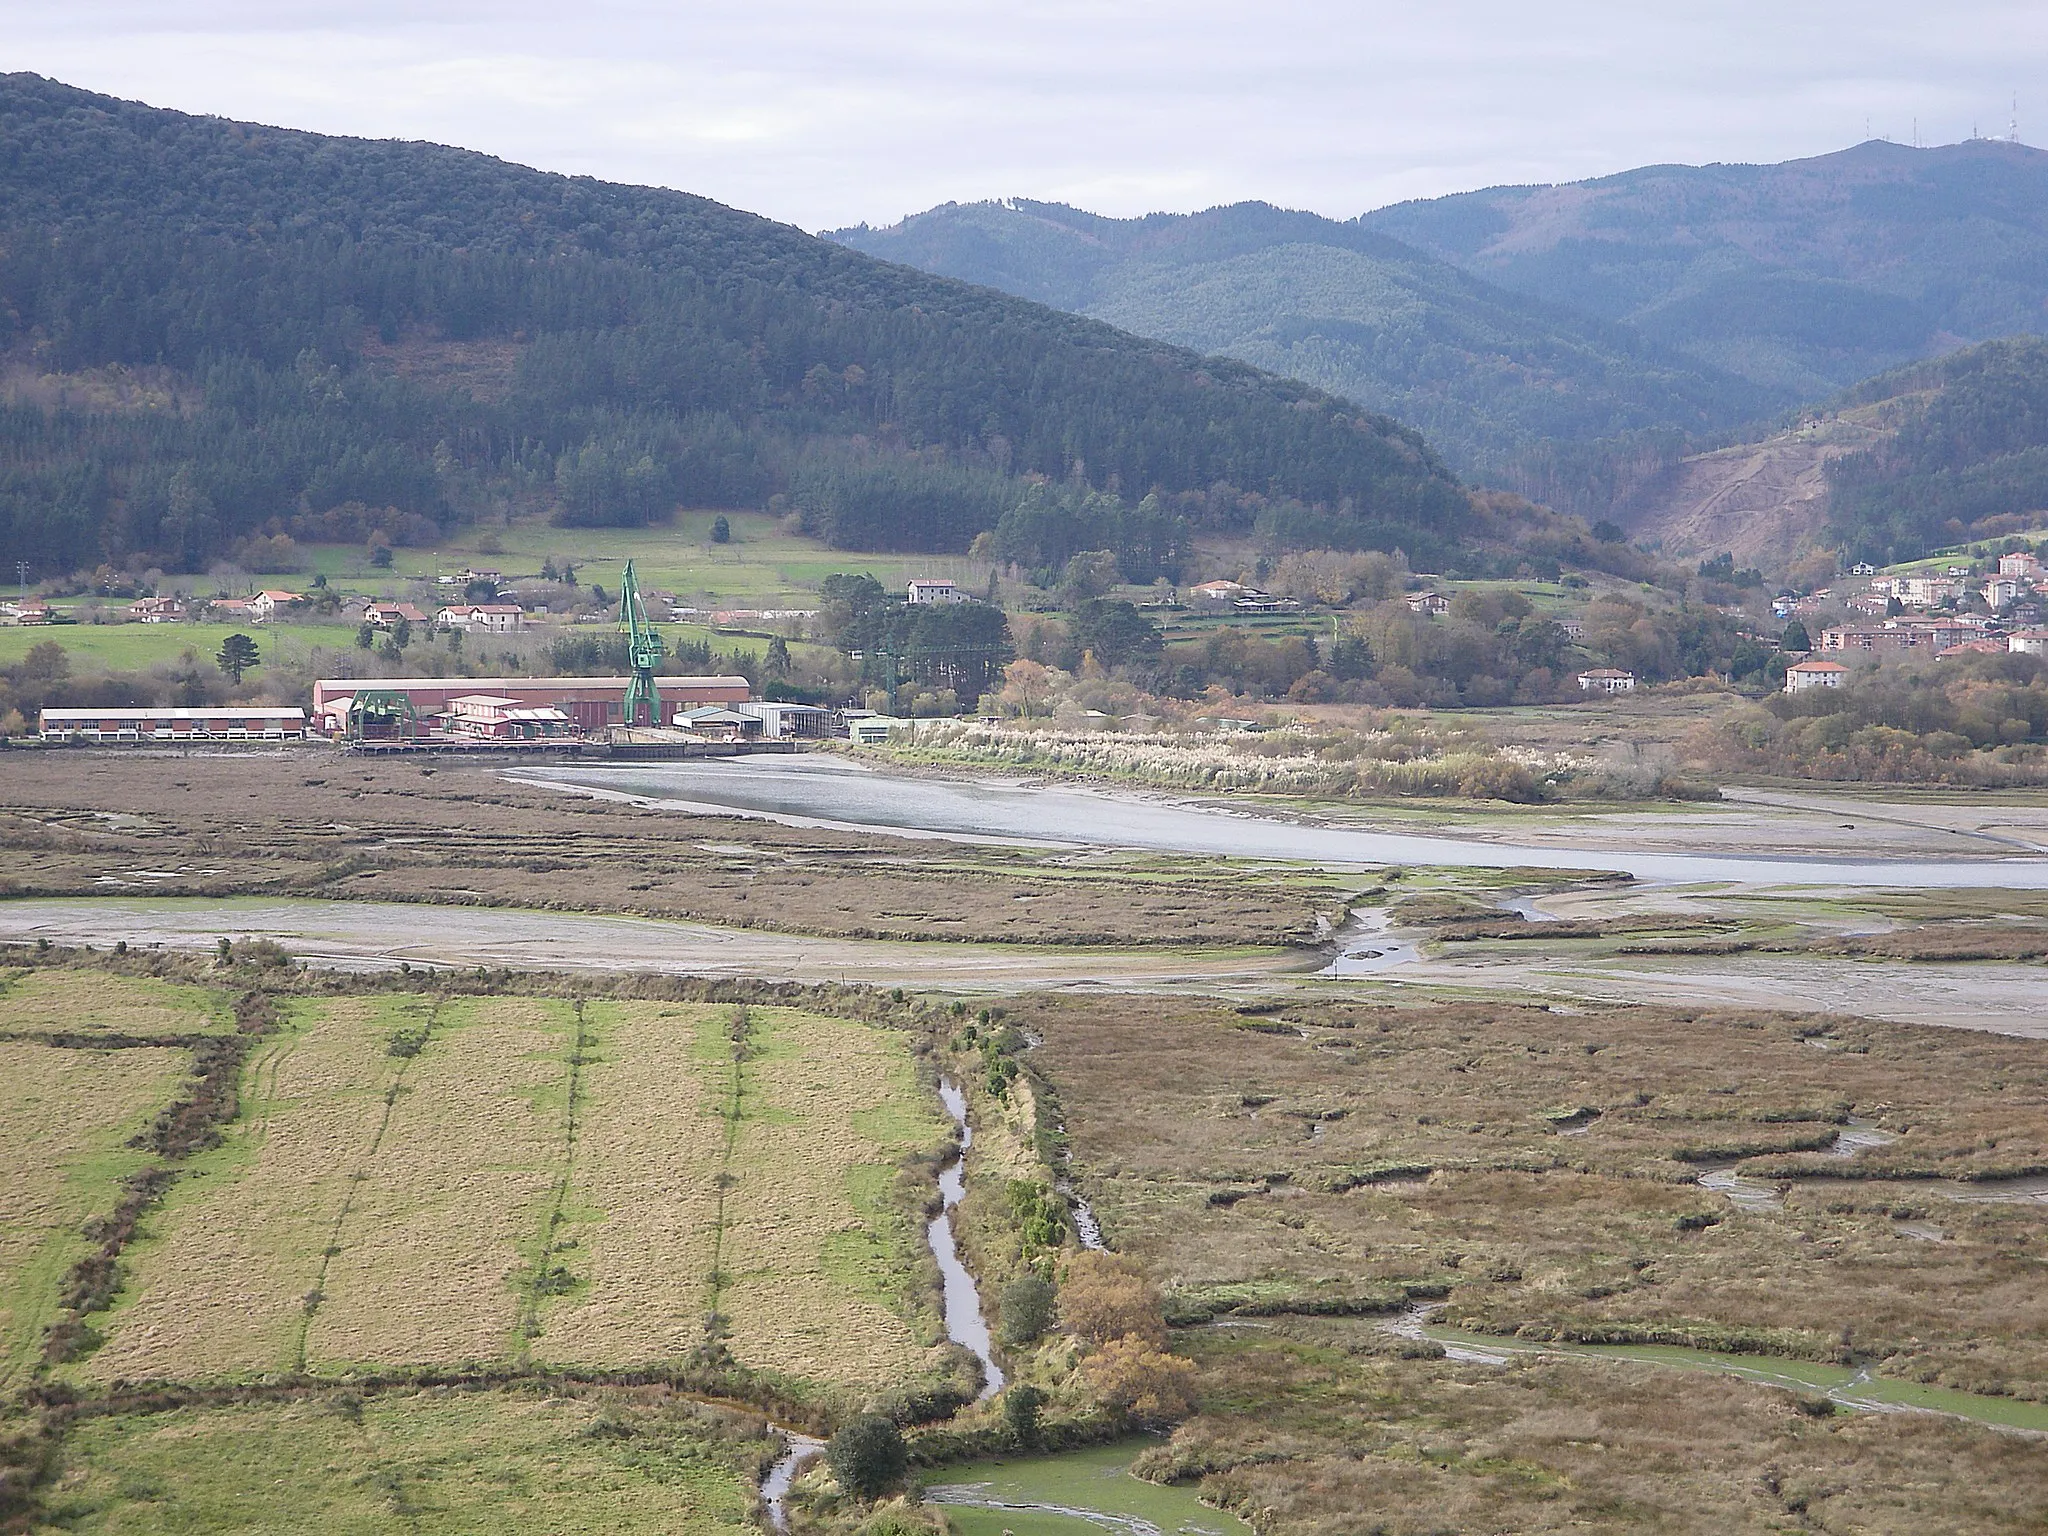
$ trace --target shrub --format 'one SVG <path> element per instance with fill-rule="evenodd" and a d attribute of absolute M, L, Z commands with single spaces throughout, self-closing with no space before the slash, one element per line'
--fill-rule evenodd
<path fill-rule="evenodd" d="M 907 1464 L 906 1448 L 896 1424 L 881 1415 L 869 1414 L 853 1420 L 832 1437 L 825 1452 L 828 1465 L 841 1487 L 863 1498 L 873 1499 L 902 1480 Z"/>
<path fill-rule="evenodd" d="M 1165 1342 L 1165 1328 L 1162 1297 L 1132 1259 L 1103 1253 L 1083 1253 L 1072 1258 L 1059 1294 L 1059 1314 L 1062 1326 L 1090 1344 L 1105 1345 L 1115 1340 L 1134 1339 L 1156 1349 Z"/>
<path fill-rule="evenodd" d="M 1038 1388 L 1029 1384 L 1020 1384 L 1010 1388 L 1003 1398 L 1003 1411 L 1006 1430 L 1016 1444 L 1028 1448 L 1036 1445 L 1039 1438 L 1039 1417 L 1047 1396 Z"/>
<path fill-rule="evenodd" d="M 1036 1275 L 1027 1273 L 1014 1278 L 1005 1285 L 1000 1295 L 1001 1342 L 1007 1346 L 1030 1344 L 1041 1336 L 1053 1321 L 1056 1292 L 1050 1284 Z"/>
<path fill-rule="evenodd" d="M 1169 1354 L 1140 1339 L 1126 1336 L 1104 1345 L 1083 1363 L 1083 1374 L 1102 1405 L 1146 1422 L 1172 1422 L 1186 1417 L 1195 1410 L 1194 1362 Z"/>

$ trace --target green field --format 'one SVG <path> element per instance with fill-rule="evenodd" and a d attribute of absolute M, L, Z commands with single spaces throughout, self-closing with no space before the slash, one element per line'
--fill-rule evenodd
<path fill-rule="evenodd" d="M 62 1480 L 46 1501 L 47 1528 L 87 1533 L 320 1533 L 324 1536 L 377 1536 L 392 1531 L 471 1533 L 659 1533 L 663 1536 L 704 1536 L 752 1530 L 753 1464 L 761 1445 L 683 1404 L 664 1408 L 536 1394 L 443 1392 L 247 1404 L 85 1420 L 65 1442 Z"/>
<path fill-rule="evenodd" d="M 79 1381 L 253 1379 L 281 1370 L 343 1375 L 363 1365 L 460 1367 L 541 1359 L 564 1366 L 626 1366 L 680 1359 L 704 1339 L 708 1312 L 723 1313 L 731 1354 L 744 1365 L 830 1386 L 881 1389 L 917 1377 L 938 1334 L 917 1278 L 918 1231 L 892 1193 L 898 1162 L 942 1135 L 899 1033 L 792 1009 L 754 1009 L 745 1018 L 751 1044 L 738 1060 L 728 1037 L 743 1016 L 723 1007 L 395 994 L 307 1001 L 249 1058 L 237 1115 L 220 1145 L 198 1155 L 122 1256 L 124 1286 L 111 1311 L 94 1317 L 105 1342 L 69 1370 Z M 109 1112 L 94 1114 L 109 1073 L 15 1073 L 31 1100 L 10 1113 L 23 1138 L 22 1160 L 53 1192 L 74 1175 L 71 1162 L 41 1169 L 30 1151 L 34 1124 L 122 1123 L 160 1098 L 161 1063 Z M 71 1228 L 112 1199 L 100 1187 L 62 1206 Z M 23 1256 L 23 1276 L 50 1288 L 56 1275 Z M 48 1301 L 24 1295 L 20 1315 L 39 1321 Z M 88 1137 L 72 1160 L 105 1150 L 106 1132 Z M 89 1053 L 17 1045 L 80 1064 Z M 106 1053 L 128 1067 L 150 1052 Z"/>
<path fill-rule="evenodd" d="M 0 627 L 0 666 L 18 662 L 36 645 L 54 641 L 70 656 L 73 670 L 132 671 L 178 661 L 187 649 L 194 651 L 201 668 L 210 672 L 223 638 L 234 633 L 247 634 L 258 642 L 261 660 L 248 676 L 260 679 L 262 667 L 276 660 L 303 663 L 315 649 L 348 650 L 354 646 L 356 627 L 342 624 L 235 625 L 231 624 L 121 624 Z"/>
<path fill-rule="evenodd" d="M 575 563 L 581 584 L 596 583 L 613 592 L 626 559 L 633 559 L 643 585 L 672 591 L 687 605 L 705 607 L 745 606 L 814 607 L 818 582 L 829 573 L 869 571 L 887 586 L 925 575 L 985 582 L 988 566 L 957 556 L 904 555 L 837 551 L 812 538 L 782 531 L 780 520 L 764 512 L 727 511 L 732 540 L 723 546 L 710 542 L 715 510 L 682 511 L 669 524 L 635 529 L 561 528 L 540 520 L 459 528 L 436 549 L 397 548 L 390 570 L 374 569 L 361 546 L 301 546 L 313 568 L 341 590 L 373 593 L 397 589 L 409 578 L 429 578 L 470 568 L 495 569 L 512 578 L 534 578 L 547 558 Z M 279 578 L 278 585 L 296 585 L 305 578 Z"/>

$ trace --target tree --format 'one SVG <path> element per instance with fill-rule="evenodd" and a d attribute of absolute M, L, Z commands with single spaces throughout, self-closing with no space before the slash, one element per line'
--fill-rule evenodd
<path fill-rule="evenodd" d="M 1083 1362 L 1082 1372 L 1099 1401 L 1115 1410 L 1147 1422 L 1171 1422 L 1185 1417 L 1195 1409 L 1195 1363 L 1169 1354 L 1137 1337 L 1124 1337 L 1105 1343 Z"/>
<path fill-rule="evenodd" d="M 1163 633 L 1129 601 L 1096 598 L 1083 602 L 1075 609 L 1071 628 L 1074 644 L 1081 652 L 1093 654 L 1098 664 L 1108 668 L 1126 664 L 1156 661 L 1162 652 Z"/>
<path fill-rule="evenodd" d="M 394 619 L 388 644 L 394 652 L 401 652 L 411 643 L 412 631 L 410 621 L 401 613 Z"/>
<path fill-rule="evenodd" d="M 791 658 L 787 640 L 779 635 L 771 638 L 766 649 L 764 664 L 769 673 L 778 677 L 786 676 L 790 670 Z"/>
<path fill-rule="evenodd" d="M 235 684 L 239 686 L 245 671 L 259 665 L 259 649 L 256 642 L 246 634 L 234 633 L 224 639 L 215 658 L 219 670 Z"/>
<path fill-rule="evenodd" d="M 1806 652 L 1812 650 L 1812 643 L 1808 632 L 1802 621 L 1795 618 L 1787 625 L 1780 642 L 1780 649 L 1789 652 L 1795 651 Z"/>
<path fill-rule="evenodd" d="M 729 543 L 731 538 L 731 528 L 729 520 L 725 515 L 721 514 L 714 519 L 710 532 L 711 543 L 722 545 Z"/>
<path fill-rule="evenodd" d="M 1090 1344 L 1103 1345 L 1118 1339 L 1132 1339 L 1155 1348 L 1164 1345 L 1166 1334 L 1161 1295 L 1134 1261 L 1123 1256 L 1092 1252 L 1076 1255 L 1070 1262 L 1058 1296 L 1061 1326 Z"/>
<path fill-rule="evenodd" d="M 368 552 L 371 565 L 378 570 L 389 569 L 393 563 L 393 553 L 390 543 L 382 533 L 372 535 L 368 543 Z"/>
<path fill-rule="evenodd" d="M 23 681 L 56 682 L 67 676 L 70 670 L 69 657 L 63 646 L 55 641 L 42 641 L 31 647 L 15 670 L 16 679 Z"/>
<path fill-rule="evenodd" d="M 898 1428 L 891 1420 L 876 1414 L 867 1414 L 853 1420 L 832 1437 L 825 1452 L 828 1465 L 841 1487 L 867 1500 L 877 1497 L 900 1482 L 907 1465 L 906 1449 Z"/>
<path fill-rule="evenodd" d="M 376 628 L 370 623 L 366 621 L 358 626 L 355 637 L 355 646 L 366 651 L 372 650 L 376 642 Z"/>
<path fill-rule="evenodd" d="M 1053 1320 L 1056 1293 L 1053 1286 L 1037 1275 L 1027 1272 L 1016 1277 L 1005 1285 L 1000 1296 L 1000 1338 L 1005 1345 L 1021 1345 L 1031 1343 L 1040 1337 Z"/>
<path fill-rule="evenodd" d="M 1035 1446 L 1039 1438 L 1039 1418 L 1047 1395 L 1035 1386 L 1027 1383 L 1012 1386 L 1004 1395 L 1002 1403 L 1006 1428 L 1014 1443 L 1027 1448 Z"/>

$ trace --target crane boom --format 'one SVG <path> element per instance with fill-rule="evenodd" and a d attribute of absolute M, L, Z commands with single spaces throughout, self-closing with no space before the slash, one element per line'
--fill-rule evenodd
<path fill-rule="evenodd" d="M 656 682 L 656 671 L 663 658 L 662 642 L 648 621 L 638 585 L 634 561 L 628 560 L 621 583 L 619 622 L 628 635 L 628 657 L 630 677 L 623 705 L 622 720 L 627 727 L 642 725 L 661 726 L 661 703 Z"/>

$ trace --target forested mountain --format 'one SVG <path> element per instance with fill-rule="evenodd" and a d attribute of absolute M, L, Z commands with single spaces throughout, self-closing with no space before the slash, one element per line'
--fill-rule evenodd
<path fill-rule="evenodd" d="M 1654 166 L 1566 186 L 1501 187 L 1397 205 L 1364 215 L 1365 227 L 1413 244 L 1504 288 L 1633 327 L 1645 336 L 1769 387 L 1815 399 L 1879 371 L 1969 342 L 2048 329 L 2048 152 L 2005 141 L 1974 140 L 1925 150 L 1875 140 L 1838 153 L 1775 165 Z"/>
<path fill-rule="evenodd" d="M 2048 339 L 2016 338 L 1985 343 L 1884 373 L 1735 441 L 1690 453 L 1674 445 L 1660 460 L 1645 448 L 1604 506 L 1595 510 L 1669 555 L 1689 558 L 1726 551 L 1742 562 L 1782 570 L 1816 548 L 1841 550 L 1849 559 L 1891 564 L 1965 541 L 2034 531 L 2048 517 Z"/>
<path fill-rule="evenodd" d="M 1836 459 L 1828 466 L 1830 531 L 1857 558 L 1888 562 L 1909 559 L 1964 539 L 2015 533 L 2047 523 L 2048 519 L 2048 341 L 2028 338 L 1989 343 L 1868 380 L 1833 402 L 1834 412 L 1878 409 L 1889 430 L 1865 447 Z"/>
<path fill-rule="evenodd" d="M 848 545 L 957 551 L 1028 495 L 1152 503 L 1166 518 L 1242 525 L 1309 520 L 1323 539 L 1443 560 L 1480 513 L 1416 432 L 1302 385 L 943 278 L 925 276 L 690 195 L 545 174 L 453 148 L 334 138 L 167 112 L 13 74 L 0 80 L 0 559 L 47 571 L 104 560 L 195 570 L 262 535 L 405 540 L 502 505 L 546 506 L 565 522 L 642 522 L 686 504 L 789 505 L 817 532 Z"/>
<path fill-rule="evenodd" d="M 1018 200 L 937 207 L 888 228 L 839 230 L 827 238 L 894 261 L 1033 298 L 1143 334 L 1283 372 L 1395 416 L 1423 431 L 1459 469 L 1502 476 L 1540 439 L 1600 439 L 1647 427 L 1715 430 L 1791 404 L 1795 396 L 1742 379 L 1650 341 L 1628 328 L 1509 291 L 1368 227 L 1249 202 L 1196 214 L 1113 220 L 1061 205 Z"/>

